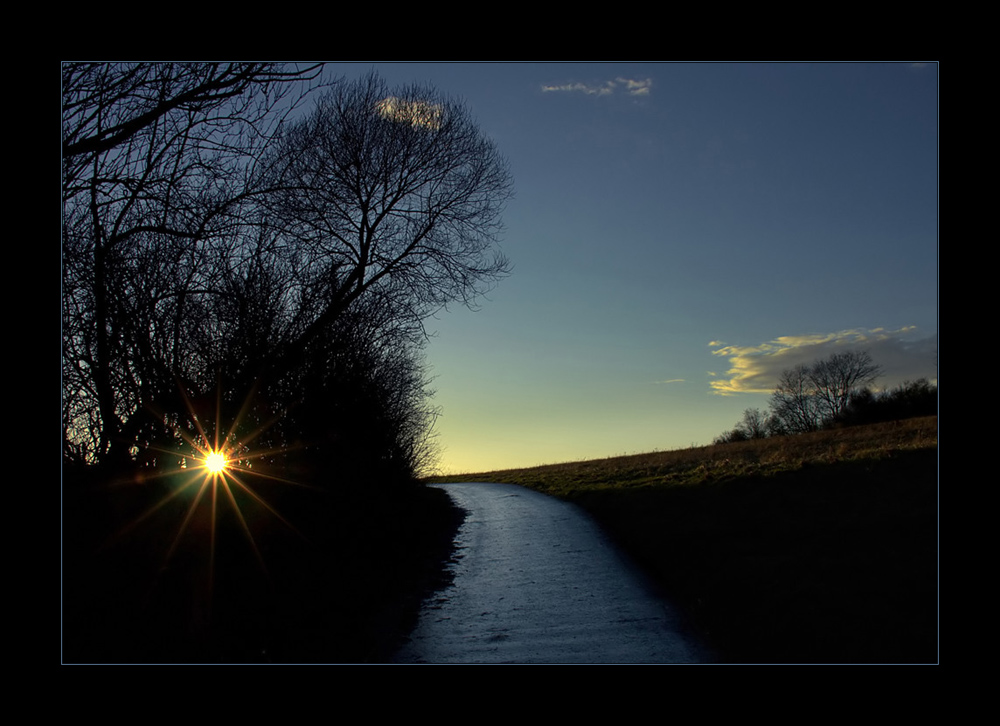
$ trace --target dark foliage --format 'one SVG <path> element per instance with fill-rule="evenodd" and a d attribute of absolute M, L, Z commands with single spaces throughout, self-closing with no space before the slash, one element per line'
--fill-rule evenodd
<path fill-rule="evenodd" d="M 907 381 L 896 387 L 882 392 L 874 392 L 867 388 L 854 392 L 849 399 L 846 408 L 831 422 L 835 425 L 855 426 L 938 414 L 938 390 L 925 379 L 914 381 Z"/>
<path fill-rule="evenodd" d="M 344 469 L 364 470 L 366 462 L 408 477 L 428 462 L 431 411 L 419 353 L 425 317 L 453 300 L 471 304 L 509 269 L 495 245 L 511 183 L 506 163 L 461 105 L 427 88 L 390 89 L 376 76 L 334 86 L 302 120 L 290 123 L 290 113 L 306 99 L 318 67 L 292 68 L 272 64 L 65 64 L 64 68 L 63 364 L 64 460 L 113 468 L 167 469 L 182 462 L 192 440 L 254 439 L 253 449 L 278 452 L 267 463 L 324 459 L 317 451 L 328 447 Z"/>
<path fill-rule="evenodd" d="M 63 65 L 63 378 L 64 456 L 68 461 L 127 468 L 151 446 L 158 446 L 164 428 L 176 428 L 187 415 L 186 400 L 208 395 L 219 381 L 219 360 L 229 354 L 231 320 L 213 315 L 238 296 L 233 283 L 238 280 L 244 293 L 252 288 L 254 271 L 249 263 L 261 247 L 245 221 L 252 219 L 250 202 L 262 194 L 260 164 L 283 119 L 303 100 L 320 67 L 295 68 L 269 64 L 171 63 L 68 63 Z M 242 329 L 260 329 L 254 316 L 261 307 L 281 307 L 260 287 L 253 306 L 243 308 Z"/>

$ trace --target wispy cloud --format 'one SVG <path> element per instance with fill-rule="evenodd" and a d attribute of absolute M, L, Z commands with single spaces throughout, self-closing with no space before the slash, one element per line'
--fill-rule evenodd
<path fill-rule="evenodd" d="M 649 95 L 652 87 L 652 80 L 648 78 L 640 80 L 630 79 L 618 78 L 616 82 L 625 84 L 627 92 L 631 95 L 642 96 Z"/>
<path fill-rule="evenodd" d="M 729 368 L 724 374 L 710 372 L 712 392 L 719 395 L 729 395 L 741 393 L 770 393 L 774 388 L 782 372 L 801 364 L 810 364 L 833 353 L 847 350 L 866 349 L 885 372 L 878 384 L 885 386 L 896 385 L 904 380 L 921 378 L 936 379 L 937 335 L 916 339 L 916 326 L 908 326 L 895 330 L 887 330 L 883 328 L 847 330 L 834 333 L 782 336 L 756 346 L 740 346 L 726 345 L 720 341 L 712 341 L 709 346 L 716 349 L 711 353 L 728 360 Z"/>
<path fill-rule="evenodd" d="M 614 92 L 614 82 L 608 82 L 602 85 L 585 84 L 577 82 L 558 85 L 542 85 L 542 92 L 580 92 L 589 95 L 608 95 Z"/>
<path fill-rule="evenodd" d="M 558 85 L 541 85 L 542 92 L 557 92 L 580 93 L 587 95 L 605 96 L 620 92 L 634 96 L 647 96 L 651 93 L 652 79 L 629 79 L 618 77 L 618 78 L 600 83 L 587 83 L 577 82 Z"/>

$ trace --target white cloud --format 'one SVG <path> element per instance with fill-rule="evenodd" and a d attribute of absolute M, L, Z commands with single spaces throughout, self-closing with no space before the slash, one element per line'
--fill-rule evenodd
<path fill-rule="evenodd" d="M 569 83 L 558 85 L 542 85 L 541 90 L 545 92 L 575 92 L 587 95 L 605 96 L 613 94 L 620 90 L 630 95 L 639 96 L 646 96 L 650 94 L 652 83 L 652 79 L 628 79 L 620 77 L 614 80 L 591 84 L 587 84 L 580 82 Z"/>
<path fill-rule="evenodd" d="M 639 80 L 627 79 L 619 77 L 615 80 L 619 83 L 625 84 L 627 92 L 631 95 L 649 95 L 652 85 L 652 80 L 648 78 L 647 79 Z"/>
<path fill-rule="evenodd" d="M 782 372 L 802 364 L 807 365 L 839 351 L 866 349 L 885 372 L 876 384 L 883 387 L 897 385 L 903 381 L 924 378 L 935 381 L 937 377 L 936 363 L 937 335 L 915 339 L 916 327 L 908 326 L 895 330 L 887 330 L 883 328 L 847 330 L 834 333 L 785 336 L 754 346 L 728 346 L 720 341 L 711 341 L 712 354 L 728 359 L 729 368 L 723 375 L 710 371 L 712 392 L 719 395 L 730 395 L 740 393 L 771 393 Z"/>

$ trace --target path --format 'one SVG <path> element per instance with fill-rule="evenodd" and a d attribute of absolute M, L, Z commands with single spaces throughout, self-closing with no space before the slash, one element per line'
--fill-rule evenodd
<path fill-rule="evenodd" d="M 512 484 L 439 484 L 468 515 L 456 539 L 458 559 L 453 566 L 454 582 L 424 605 L 418 625 L 394 660 L 399 663 L 682 663 L 703 661 L 704 655 L 691 637 L 683 633 L 677 613 L 657 595 L 646 579 L 628 563 L 589 517 L 576 506 Z"/>

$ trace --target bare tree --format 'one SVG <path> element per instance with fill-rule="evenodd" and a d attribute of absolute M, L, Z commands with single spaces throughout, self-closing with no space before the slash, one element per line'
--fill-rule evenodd
<path fill-rule="evenodd" d="M 428 432 L 436 414 L 425 404 L 426 384 L 414 351 L 423 341 L 423 319 L 450 301 L 474 306 L 476 299 L 509 272 L 509 264 L 497 248 L 502 212 L 511 194 L 511 179 L 505 160 L 478 127 L 465 107 L 429 88 L 415 87 L 391 90 L 375 75 L 331 89 L 310 116 L 290 126 L 271 156 L 268 185 L 276 190 L 259 209 L 263 228 L 271 237 L 266 254 L 275 260 L 268 268 L 289 270 L 284 296 L 289 302 L 281 334 L 274 337 L 267 353 L 248 370 L 256 385 L 292 387 L 303 398 L 303 411 L 316 411 L 314 429 L 337 428 L 336 441 L 351 440 L 352 432 L 367 429 L 372 435 L 350 447 L 356 453 L 385 436 L 390 453 L 413 470 L 428 463 Z M 354 416 L 343 414 L 332 420 L 316 409 L 317 402 L 350 400 L 351 394 L 334 394 L 344 383 L 324 374 L 346 370 L 353 390 L 373 392 Z M 362 359 L 379 372 L 377 382 L 363 374 L 359 383 L 351 367 Z M 344 346 L 358 332 L 344 321 L 360 323 L 364 336 Z M 300 372 L 318 369 L 325 373 L 318 379 L 308 375 L 298 384 Z M 343 426 L 349 418 L 358 418 L 346 433 Z"/>
<path fill-rule="evenodd" d="M 800 433 L 817 430 L 820 426 L 822 420 L 815 393 L 810 380 L 810 367 L 801 365 L 783 372 L 776 388 L 771 397 L 770 405 L 774 417 L 781 423 L 781 429 L 788 433 Z"/>
<path fill-rule="evenodd" d="M 323 299 L 316 316 L 294 341 L 279 352 L 291 362 L 317 333 L 363 295 L 377 295 L 400 316 L 418 322 L 443 305 L 455 301 L 470 304 L 510 270 L 507 260 L 496 250 L 502 211 L 511 194 L 511 179 L 505 160 L 479 129 L 464 106 L 428 88 L 414 87 L 391 91 L 379 77 L 373 75 L 330 90 L 310 117 L 290 128 L 276 152 L 275 172 L 285 192 L 271 196 L 268 212 L 271 224 L 279 227 L 284 247 L 296 249 L 295 266 L 311 295 Z"/>
<path fill-rule="evenodd" d="M 750 439 L 759 439 L 766 438 L 769 433 L 769 416 L 758 408 L 747 408 L 744 412 L 741 422 L 738 426 L 743 429 Z"/>
<path fill-rule="evenodd" d="M 835 420 L 847 407 L 851 394 L 875 382 L 882 373 L 882 368 L 874 362 L 868 351 L 847 351 L 842 353 L 837 353 L 815 363 L 809 370 L 808 377 L 814 392 L 821 416 L 826 420 Z"/>
<path fill-rule="evenodd" d="M 302 96 L 295 84 L 314 80 L 320 67 L 297 68 L 255 63 L 68 63 L 63 65 L 63 324 L 64 436 L 68 456 L 91 461 L 123 456 L 135 443 L 134 415 L 198 364 L 190 349 L 198 327 L 192 328 L 214 286 L 213 248 L 240 217 L 240 204 L 256 193 L 257 164 L 282 118 Z"/>
<path fill-rule="evenodd" d="M 801 365 L 783 372 L 772 395 L 770 404 L 776 425 L 787 433 L 798 433 L 816 430 L 841 416 L 847 407 L 852 395 L 873 383 L 882 373 L 881 365 L 876 365 L 867 351 L 849 351 L 832 355 L 808 366 Z"/>
<path fill-rule="evenodd" d="M 881 375 L 882 367 L 874 363 L 868 351 L 849 351 L 834 354 L 811 365 L 801 365 L 783 371 L 770 400 L 771 415 L 767 415 L 755 408 L 746 409 L 741 420 L 734 429 L 717 438 L 716 443 L 814 431 L 837 422 L 843 422 L 852 405 L 862 408 L 875 399 L 868 387 Z"/>
<path fill-rule="evenodd" d="M 721 444 L 765 438 L 773 433 L 772 417 L 757 408 L 749 408 L 744 410 L 742 417 L 733 429 L 722 434 L 714 439 L 713 443 Z"/>
<path fill-rule="evenodd" d="M 274 106 L 274 95 L 263 105 L 249 93 L 285 95 L 289 82 L 310 81 L 319 75 L 323 64 L 289 68 L 269 63 L 82 63 L 65 63 L 62 68 L 63 103 L 62 110 L 63 192 L 71 196 L 86 189 L 94 180 L 87 170 L 108 152 L 124 146 L 140 135 L 178 115 L 188 119 L 187 131 L 195 124 L 233 128 L 233 123 L 252 126 L 265 120 Z"/>

